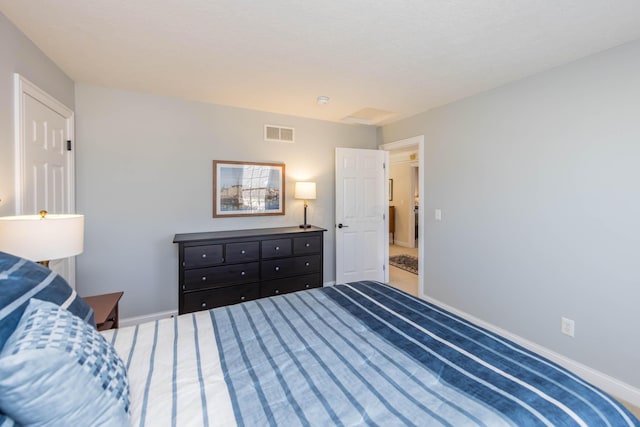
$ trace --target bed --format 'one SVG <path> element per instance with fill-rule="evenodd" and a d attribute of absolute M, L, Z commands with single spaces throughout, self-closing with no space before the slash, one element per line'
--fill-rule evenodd
<path fill-rule="evenodd" d="M 133 426 L 231 426 L 391 425 L 504 426 L 640 426 L 640 422 L 612 397 L 562 367 L 438 307 L 378 282 L 364 281 L 271 297 L 100 333 L 102 338 L 117 355 L 126 374 L 128 398 L 119 397 Z"/>
<path fill-rule="evenodd" d="M 482 425 L 489 426 L 512 425 L 638 425 L 637 421 L 611 397 L 564 369 L 504 339 L 465 321 L 442 309 L 380 283 L 366 281 L 284 295 L 182 316 L 104 333 L 126 363 L 130 381 L 133 425 L 248 425 Z"/>

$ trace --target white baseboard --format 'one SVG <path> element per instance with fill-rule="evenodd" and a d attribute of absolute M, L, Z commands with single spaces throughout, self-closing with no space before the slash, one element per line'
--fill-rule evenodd
<path fill-rule="evenodd" d="M 640 389 L 587 366 L 535 343 L 464 312 L 423 294 L 420 298 L 437 305 L 475 324 L 500 335 L 536 353 L 541 355 L 571 371 L 610 394 L 635 406 L 640 406 Z"/>
<path fill-rule="evenodd" d="M 170 310 L 168 311 L 161 312 L 121 319 L 119 321 L 119 326 L 122 327 L 130 326 L 151 321 L 174 317 L 178 315 L 178 310 Z"/>

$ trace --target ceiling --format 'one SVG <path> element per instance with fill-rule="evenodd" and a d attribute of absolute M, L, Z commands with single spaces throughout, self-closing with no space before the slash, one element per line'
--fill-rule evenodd
<path fill-rule="evenodd" d="M 625 0 L 251 0 L 0 0 L 0 11 L 75 81 L 252 109 L 339 122 L 385 124 L 636 39 L 640 39 L 640 0 Z M 330 101 L 323 105 L 316 103 L 317 96 L 328 96 Z"/>

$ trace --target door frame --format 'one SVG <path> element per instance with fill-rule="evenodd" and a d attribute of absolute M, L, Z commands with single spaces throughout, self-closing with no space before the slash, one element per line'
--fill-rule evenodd
<path fill-rule="evenodd" d="M 424 275 L 425 262 L 424 264 L 425 232 L 426 217 L 425 200 L 426 189 L 425 182 L 424 135 L 420 135 L 405 139 L 379 145 L 378 149 L 389 151 L 414 147 L 418 148 L 418 158 L 420 197 L 418 212 L 418 220 L 419 224 L 418 237 L 418 290 L 420 298 L 425 298 L 426 294 L 426 290 L 424 284 Z"/>
<path fill-rule="evenodd" d="M 73 111 L 33 83 L 18 73 L 14 73 L 14 178 L 15 200 L 15 215 L 32 214 L 37 212 L 24 212 L 24 183 L 26 170 L 24 165 L 26 148 L 25 133 L 25 109 L 24 96 L 30 96 L 64 118 L 66 125 L 67 138 L 75 143 L 74 135 L 75 123 L 75 116 Z M 75 214 L 75 156 L 73 151 L 67 151 L 67 179 L 68 185 L 66 199 L 65 213 Z M 69 257 L 68 262 L 68 282 L 75 291 L 76 267 L 75 257 Z"/>

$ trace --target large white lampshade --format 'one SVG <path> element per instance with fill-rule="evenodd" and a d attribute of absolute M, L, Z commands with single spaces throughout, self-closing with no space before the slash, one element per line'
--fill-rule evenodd
<path fill-rule="evenodd" d="M 294 199 L 312 200 L 316 199 L 316 182 L 295 182 Z"/>
<path fill-rule="evenodd" d="M 84 216 L 73 214 L 44 214 L 39 215 L 28 215 L 0 217 L 0 251 L 4 252 L 34 261 L 46 261 L 70 257 L 82 253 L 84 237 Z"/>

